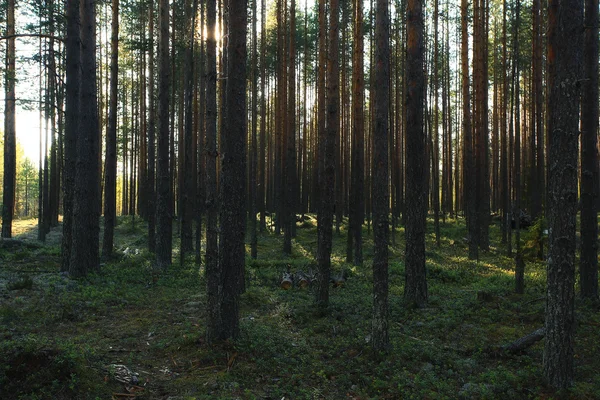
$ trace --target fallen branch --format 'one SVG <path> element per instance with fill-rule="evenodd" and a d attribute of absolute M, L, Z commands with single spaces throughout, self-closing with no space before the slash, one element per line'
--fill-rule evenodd
<path fill-rule="evenodd" d="M 521 353 L 545 337 L 545 327 L 542 327 L 531 333 L 525 336 L 520 338 L 513 342 L 509 344 L 492 349 L 490 352 L 495 353 L 500 353 L 517 354 Z"/>

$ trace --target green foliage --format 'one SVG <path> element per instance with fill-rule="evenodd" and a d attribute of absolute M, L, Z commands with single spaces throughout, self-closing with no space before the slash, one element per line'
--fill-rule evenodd
<path fill-rule="evenodd" d="M 27 275 L 15 281 L 9 282 L 7 285 L 7 289 L 10 290 L 31 290 L 33 286 L 33 281 L 31 277 Z"/>
<path fill-rule="evenodd" d="M 121 256 L 103 265 L 100 273 L 75 281 L 55 273 L 35 276 L 35 285 L 25 293 L 10 290 L 0 309 L 0 398 L 110 398 L 111 393 L 123 393 L 123 385 L 113 379 L 108 365 L 121 363 L 138 373 L 148 399 L 176 393 L 183 398 L 209 399 L 254 398 L 332 399 L 343 398 L 463 399 L 548 398 L 554 395 L 541 382 L 542 344 L 534 345 L 522 355 L 498 358 L 487 351 L 494 346 L 506 344 L 542 326 L 544 317 L 545 266 L 542 262 L 528 262 L 525 296 L 514 295 L 513 260 L 504 256 L 505 251 L 499 245 L 500 227 L 491 227 L 491 252 L 482 253 L 479 262 L 467 260 L 463 220 L 448 220 L 442 227 L 442 248 L 434 248 L 434 235 L 427 235 L 427 259 L 429 303 L 425 309 L 408 309 L 403 301 L 404 269 L 402 227 L 396 231 L 396 244 L 390 247 L 390 337 L 393 348 L 387 355 L 372 352 L 370 344 L 372 303 L 371 265 L 372 237 L 365 228 L 365 266 L 358 267 L 345 264 L 345 226 L 340 236 L 334 234 L 333 275 L 351 271 L 344 287 L 331 288 L 330 306 L 325 315 L 315 313 L 313 287 L 284 290 L 279 287 L 282 271 L 315 271 L 316 227 L 311 216 L 299 225 L 291 257 L 281 253 L 282 238 L 266 232 L 259 236 L 259 258 L 246 261 L 247 290 L 241 297 L 241 333 L 239 339 L 207 346 L 204 341 L 205 295 L 204 269 L 194 263 L 193 257 L 159 275 L 152 269 L 153 256 L 145 250 L 145 224 L 122 217 L 116 229 L 116 246 Z M 597 355 L 600 349 L 596 331 L 600 319 L 594 304 L 577 304 L 578 317 L 583 322 L 577 331 L 577 383 L 565 398 L 600 398 Z M 26 249 L 18 262 L 21 268 L 31 268 L 42 260 L 47 264 L 60 256 L 56 247 Z M 18 381 L 13 377 L 26 371 L 27 375 Z"/>

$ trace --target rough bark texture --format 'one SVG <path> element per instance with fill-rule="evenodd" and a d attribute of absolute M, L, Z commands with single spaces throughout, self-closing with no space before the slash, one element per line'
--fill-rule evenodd
<path fill-rule="evenodd" d="M 339 0 L 330 0 L 329 47 L 327 51 L 327 126 L 321 137 L 321 170 L 319 175 L 320 185 L 320 206 L 318 214 L 318 260 L 319 276 L 316 302 L 319 308 L 323 309 L 328 306 L 332 242 L 332 228 L 335 200 L 334 196 L 336 159 L 335 142 L 339 129 L 339 69 L 338 58 L 339 42 L 338 38 L 339 28 Z"/>
<path fill-rule="evenodd" d="M 216 138 L 217 114 L 216 91 L 216 38 L 215 34 L 216 22 L 216 0 L 207 0 L 207 16 L 206 71 L 206 124 L 205 141 L 206 154 L 205 177 L 205 188 L 206 196 L 205 201 L 206 223 L 206 253 L 205 257 L 207 288 L 207 340 L 210 342 L 219 337 L 221 297 L 221 274 L 218 266 L 217 195 L 217 148 Z"/>
<path fill-rule="evenodd" d="M 180 217 L 181 253 L 181 261 L 183 261 L 186 253 L 193 251 L 193 226 L 195 210 L 194 200 L 196 197 L 195 189 L 196 169 L 194 153 L 195 151 L 193 127 L 194 66 L 195 44 L 195 32 L 197 0 L 186 0 L 186 23 L 188 24 L 186 28 L 186 35 L 187 47 L 185 51 L 184 88 L 184 132 L 183 155 L 183 169 L 179 173 L 183 175 L 181 180 L 183 184 L 180 189 L 181 203 Z"/>
<path fill-rule="evenodd" d="M 364 74 L 363 65 L 364 61 L 363 24 L 363 5 L 361 0 L 354 0 L 354 44 L 353 55 L 352 100 L 352 124 L 351 193 L 349 200 L 349 220 L 347 260 L 358 266 L 363 264 L 362 241 L 362 226 L 364 219 Z"/>
<path fill-rule="evenodd" d="M 169 46 L 169 1 L 161 0 L 159 4 L 159 34 L 158 87 L 158 117 L 157 182 L 156 215 L 157 228 L 155 249 L 156 253 L 156 266 L 164 270 L 171 264 L 172 248 L 172 193 L 169 152 L 170 148 L 169 115 L 170 63 Z"/>
<path fill-rule="evenodd" d="M 583 90 L 582 111 L 581 186 L 581 242 L 580 267 L 580 285 L 582 297 L 594 299 L 598 299 L 598 233 L 597 214 L 598 184 L 599 177 L 597 149 L 598 114 L 598 0 L 585 0 L 584 64 L 585 66 L 584 77 L 586 79 Z"/>
<path fill-rule="evenodd" d="M 79 116 L 80 70 L 80 51 L 80 0 L 68 0 L 66 14 L 67 34 L 65 46 L 66 56 L 66 85 L 65 108 L 64 144 L 63 205 L 63 218 L 62 257 L 61 271 L 68 271 L 70 264 L 72 241 L 73 199 L 73 193 L 75 177 L 77 150 L 76 148 Z"/>
<path fill-rule="evenodd" d="M 16 135 L 15 104 L 15 37 L 7 40 L 5 80 L 4 141 L 4 167 L 2 210 L 2 238 L 12 238 L 12 222 L 14 213 L 16 186 Z M 9 0 L 7 6 L 7 36 L 15 35 L 15 0 Z"/>
<path fill-rule="evenodd" d="M 112 257 L 114 239 L 114 231 L 116 220 L 116 187 L 117 165 L 117 111 L 118 89 L 118 79 L 119 11 L 119 0 L 112 0 L 111 52 L 110 79 L 110 91 L 108 123 L 106 137 L 106 147 L 104 185 L 105 194 L 104 199 L 104 225 L 102 255 L 104 259 Z"/>
<path fill-rule="evenodd" d="M 246 39 L 247 17 L 246 0 L 229 0 L 229 34 L 227 51 L 226 119 L 225 130 L 222 135 L 221 177 L 219 198 L 221 206 L 220 211 L 219 266 L 222 273 L 222 284 L 223 292 L 221 308 L 221 320 L 220 339 L 235 338 L 239 333 L 239 299 L 244 286 L 245 252 L 244 240 L 246 227 L 246 71 Z"/>
<path fill-rule="evenodd" d="M 428 299 L 425 263 L 425 228 L 427 203 L 426 183 L 427 179 L 426 154 L 426 136 L 423 126 L 424 74 L 423 69 L 424 52 L 423 33 L 424 24 L 422 0 L 408 0 L 407 5 L 407 33 L 408 37 L 407 58 L 407 90 L 406 103 L 407 113 L 406 150 L 407 185 L 406 204 L 406 253 L 405 257 L 406 275 L 404 298 L 408 303 L 418 306 L 424 306 Z"/>
<path fill-rule="evenodd" d="M 549 45 L 548 50 L 548 139 L 549 143 L 548 184 L 548 211 L 549 241 L 546 313 L 546 324 L 547 334 L 545 343 L 543 368 L 545 376 L 551 386 L 558 388 L 565 388 L 572 385 L 574 373 L 574 299 L 577 193 L 577 178 L 580 81 L 583 73 L 582 66 L 583 23 L 582 2 L 575 0 L 564 1 L 550 0 L 548 8 Z"/>
<path fill-rule="evenodd" d="M 372 333 L 373 347 L 377 350 L 387 350 L 389 346 L 388 319 L 388 245 L 389 228 L 388 217 L 389 212 L 388 165 L 388 133 L 389 99 L 390 57 L 388 0 L 377 0 L 376 5 L 375 39 L 374 100 L 375 109 L 373 138 L 374 144 L 374 155 L 372 188 L 373 206 L 374 253 L 373 264 L 373 316 Z"/>
<path fill-rule="evenodd" d="M 148 122 L 148 200 L 148 247 L 150 252 L 154 252 L 156 243 L 155 237 L 156 227 L 156 219 L 155 206 L 156 202 L 155 171 L 156 158 L 155 133 L 156 122 L 155 119 L 156 111 L 154 95 L 155 91 L 154 66 L 155 62 L 154 51 L 154 16 L 153 7 L 149 7 L 149 65 L 149 106 L 150 108 Z"/>
<path fill-rule="evenodd" d="M 295 42 L 296 38 L 295 21 L 295 0 L 291 0 L 290 8 L 289 33 L 289 44 L 288 51 L 289 55 L 288 72 L 287 125 L 287 145 L 285 161 L 286 176 L 285 189 L 286 194 L 285 219 L 286 226 L 285 227 L 283 252 L 290 255 L 292 251 L 291 240 L 296 222 L 296 188 L 297 184 L 296 169 L 296 108 L 295 71 L 296 67 L 295 60 Z"/>
<path fill-rule="evenodd" d="M 462 80 L 463 116 L 462 120 L 463 144 L 463 187 L 464 191 L 463 198 L 463 207 L 467 222 L 469 245 L 469 259 L 478 259 L 478 236 L 476 219 L 477 215 L 475 205 L 475 186 L 473 144 L 470 105 L 469 71 L 468 40 L 468 4 L 467 0 L 462 0 L 461 5 L 461 62 Z"/>
<path fill-rule="evenodd" d="M 71 259 L 69 271 L 72 276 L 85 276 L 88 272 L 99 271 L 99 237 L 100 195 L 98 155 L 99 151 L 99 134 L 97 93 L 96 86 L 96 42 L 95 29 L 96 23 L 95 2 L 91 0 L 81 0 L 81 54 L 82 66 L 81 71 L 79 129 L 77 141 L 77 155 L 74 191 L 73 225 Z"/>

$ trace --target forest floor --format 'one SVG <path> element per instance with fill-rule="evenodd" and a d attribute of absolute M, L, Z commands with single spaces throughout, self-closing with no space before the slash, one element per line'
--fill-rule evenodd
<path fill-rule="evenodd" d="M 388 355 L 374 353 L 370 346 L 372 240 L 365 225 L 364 267 L 354 267 L 345 263 L 346 227 L 334 235 L 333 274 L 350 271 L 345 285 L 331 289 L 329 312 L 322 317 L 315 312 L 312 288 L 282 290 L 279 285 L 282 272 L 315 271 L 316 221 L 312 215 L 299 225 L 291 257 L 283 257 L 282 238 L 266 232 L 259 236 L 258 260 L 247 259 L 247 291 L 242 295 L 241 332 L 238 340 L 209 346 L 203 341 L 205 313 L 205 283 L 202 266 L 195 265 L 192 254 L 182 265 L 178 262 L 160 276 L 153 272 L 151 255 L 146 251 L 146 228 L 138 219 L 134 227 L 130 218 L 120 218 L 115 240 L 118 256 L 114 261 L 103 263 L 101 273 L 75 281 L 60 273 L 60 225 L 49 235 L 46 244 L 38 243 L 35 221 L 17 221 L 17 240 L 0 242 L 0 399 L 339 399 L 548 399 L 553 398 L 600 399 L 600 306 L 576 300 L 575 386 L 565 393 L 555 393 L 545 385 L 542 376 L 543 340 L 515 355 L 497 350 L 544 325 L 545 263 L 534 258 L 535 235 L 523 230 L 526 261 L 526 294 L 514 295 L 514 260 L 507 257 L 497 224 L 491 227 L 491 248 L 476 261 L 468 261 L 463 219 L 442 222 L 441 247 L 436 249 L 432 221 L 428 221 L 427 252 L 429 299 L 427 307 L 413 310 L 404 304 L 403 228 L 396 230 L 396 242 L 390 245 L 390 337 L 393 348 Z M 180 259 L 175 248 L 174 260 Z"/>

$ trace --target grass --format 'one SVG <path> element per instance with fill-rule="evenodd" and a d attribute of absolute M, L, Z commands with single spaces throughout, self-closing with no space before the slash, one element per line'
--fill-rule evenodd
<path fill-rule="evenodd" d="M 143 223 L 131 224 L 131 219 L 121 219 L 116 232 L 116 244 L 120 257 L 102 265 L 102 272 L 82 280 L 71 280 L 59 273 L 60 257 L 58 242 L 0 251 L 0 399 L 109 399 L 117 394 L 134 394 L 141 399 L 340 399 L 344 398 L 365 399 L 547 399 L 551 398 L 600 399 L 600 350 L 598 305 L 576 301 L 576 384 L 569 392 L 555 393 L 544 384 L 541 371 L 543 343 L 539 342 L 520 355 L 495 355 L 486 350 L 510 342 L 544 325 L 545 263 L 535 260 L 533 250 L 527 257 L 525 295 L 514 295 L 513 259 L 506 257 L 497 226 L 491 226 L 491 249 L 476 262 L 467 259 L 463 220 L 448 220 L 442 226 L 442 247 L 436 248 L 430 220 L 427 238 L 427 257 L 429 304 L 423 309 L 409 309 L 402 301 L 404 287 L 403 228 L 396 230 L 396 243 L 390 247 L 390 336 L 393 350 L 387 355 L 374 353 L 370 348 L 371 280 L 372 237 L 365 228 L 364 267 L 345 264 L 345 224 L 338 235 L 334 233 L 333 272 L 351 271 L 345 286 L 331 289 L 330 307 L 325 317 L 315 313 L 312 289 L 279 289 L 280 275 L 289 267 L 292 272 L 315 270 L 316 234 L 315 218 L 300 223 L 291 258 L 282 255 L 282 238 L 266 232 L 259 236 L 258 260 L 247 259 L 247 291 L 242 295 L 241 334 L 237 340 L 210 346 L 204 342 L 205 298 L 203 267 L 194 264 L 192 256 L 158 277 L 152 267 L 152 257 L 145 249 L 146 229 Z M 114 379 L 115 365 L 123 364 L 136 374 L 140 388 L 137 393 Z"/>

